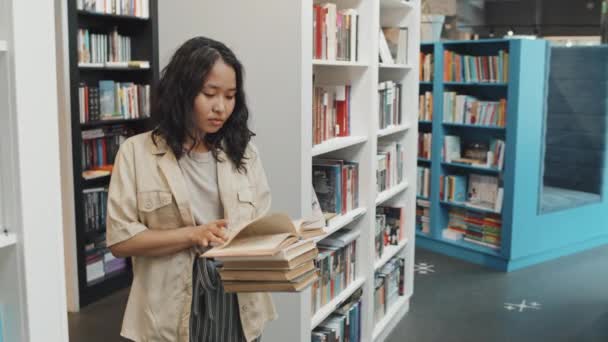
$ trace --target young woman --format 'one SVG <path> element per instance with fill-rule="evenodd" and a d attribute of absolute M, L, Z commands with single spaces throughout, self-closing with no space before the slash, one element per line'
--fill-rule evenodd
<path fill-rule="evenodd" d="M 258 152 L 250 142 L 253 133 L 247 128 L 248 114 L 243 87 L 243 68 L 231 50 L 221 43 L 204 37 L 196 37 L 186 42 L 179 48 L 163 71 L 154 100 L 153 113 L 159 121 L 154 131 L 132 137 L 122 144 L 116 157 L 109 192 L 107 220 L 107 243 L 114 256 L 132 257 L 134 277 L 120 335 L 135 341 L 232 342 L 253 341 L 258 339 L 266 322 L 276 318 L 276 312 L 268 293 L 225 294 L 214 261 L 197 257 L 210 243 L 223 243 L 228 227 L 264 214 L 270 208 L 270 192 Z"/>

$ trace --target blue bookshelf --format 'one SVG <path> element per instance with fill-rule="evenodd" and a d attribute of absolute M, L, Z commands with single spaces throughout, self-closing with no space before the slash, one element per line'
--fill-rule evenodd
<path fill-rule="evenodd" d="M 542 213 L 540 209 L 540 194 L 543 187 L 543 146 L 545 130 L 545 105 L 548 64 L 551 55 L 548 43 L 543 40 L 505 39 L 490 39 L 474 41 L 451 41 L 422 44 L 421 51 L 434 51 L 434 81 L 432 85 L 421 83 L 420 92 L 433 89 L 433 122 L 419 125 L 419 131 L 433 132 L 432 141 L 430 211 L 430 234 L 416 232 L 416 246 L 503 271 L 511 271 L 608 243 L 608 234 L 601 222 L 608 222 L 608 205 L 602 202 L 555 212 Z M 460 208 L 479 213 L 495 213 L 489 210 L 469 206 L 465 203 L 457 203 L 442 201 L 439 194 L 440 176 L 450 174 L 470 175 L 475 174 L 498 176 L 503 190 L 503 205 L 500 211 L 501 225 L 500 247 L 496 249 L 462 240 L 449 240 L 442 237 L 442 231 L 448 226 L 450 208 Z M 444 82 L 443 58 L 445 49 L 464 55 L 484 56 L 495 55 L 499 49 L 508 51 L 509 70 L 507 83 L 475 82 Z M 443 91 L 453 91 L 493 101 L 504 97 L 507 101 L 506 127 L 443 122 Z M 442 146 L 445 135 L 477 138 L 484 137 L 504 139 L 505 143 L 504 168 L 500 170 L 455 163 L 447 163 L 442 160 Z M 602 193 L 608 195 L 608 181 L 603 181 Z M 608 168 L 604 168 L 604 178 L 608 179 Z M 419 161 L 419 165 L 429 166 L 429 162 Z"/>

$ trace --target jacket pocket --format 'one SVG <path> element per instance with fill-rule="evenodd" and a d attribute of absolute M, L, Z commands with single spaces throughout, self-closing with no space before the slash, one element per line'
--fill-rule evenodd
<path fill-rule="evenodd" d="M 180 226 L 180 221 L 177 207 L 174 201 L 171 192 L 167 191 L 146 191 L 137 193 L 137 205 L 141 221 L 149 228 L 154 229 L 176 228 Z"/>
<path fill-rule="evenodd" d="M 239 217 L 242 220 L 247 221 L 253 219 L 255 215 L 255 210 L 256 206 L 254 197 L 255 191 L 255 187 L 244 187 L 239 189 L 237 193 L 237 198 Z"/>

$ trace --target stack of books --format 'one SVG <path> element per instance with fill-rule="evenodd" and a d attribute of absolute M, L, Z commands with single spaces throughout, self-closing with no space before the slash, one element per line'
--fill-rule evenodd
<path fill-rule="evenodd" d="M 476 244 L 494 249 L 499 249 L 501 245 L 501 229 L 502 221 L 500 215 L 489 213 L 480 213 L 457 208 L 449 210 L 449 222 L 446 230 L 450 231 L 454 237 Z"/>
<path fill-rule="evenodd" d="M 430 232 L 430 202 L 427 200 L 417 199 L 416 204 L 416 229 L 424 233 L 429 234 Z"/>
<path fill-rule="evenodd" d="M 319 253 L 313 240 L 301 240 L 301 232 L 304 221 L 292 221 L 286 214 L 270 214 L 236 227 L 228 227 L 228 239 L 224 244 L 214 247 L 201 256 L 208 258 L 214 258 L 222 263 L 219 272 L 224 284 L 225 292 L 300 292 L 315 281 L 318 276 L 313 261 Z"/>
<path fill-rule="evenodd" d="M 342 341 L 349 342 L 357 342 L 361 341 L 361 300 L 362 290 L 360 289 L 354 294 L 323 322 L 312 331 L 311 342 L 338 342 Z"/>
<path fill-rule="evenodd" d="M 375 274 L 374 305 L 374 321 L 376 324 L 384 317 L 386 313 L 392 306 L 397 301 L 398 297 L 405 295 L 405 269 L 405 259 L 399 257 L 395 257 L 388 262 Z"/>

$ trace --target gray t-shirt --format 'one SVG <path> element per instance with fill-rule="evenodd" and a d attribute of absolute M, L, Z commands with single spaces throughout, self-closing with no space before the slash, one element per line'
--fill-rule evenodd
<path fill-rule="evenodd" d="M 199 153 L 195 152 L 184 153 L 178 162 L 184 176 L 189 193 L 191 206 L 195 222 L 198 225 L 223 218 L 223 209 L 219 194 L 218 185 L 216 161 L 211 152 Z"/>

